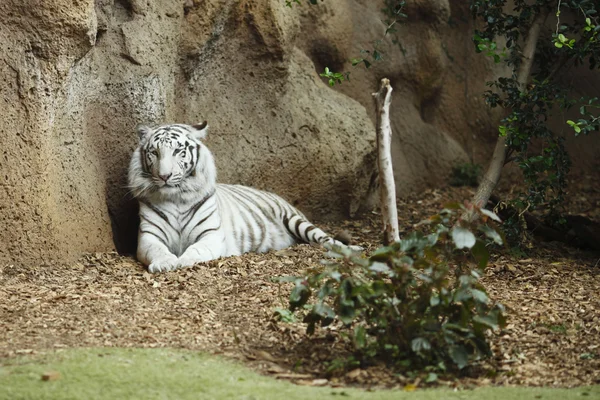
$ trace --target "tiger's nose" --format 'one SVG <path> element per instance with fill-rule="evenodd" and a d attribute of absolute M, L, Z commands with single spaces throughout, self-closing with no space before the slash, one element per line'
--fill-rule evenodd
<path fill-rule="evenodd" d="M 168 180 L 172 175 L 172 173 L 168 173 L 170 174 L 159 174 L 159 178 L 165 182 L 169 181 Z"/>

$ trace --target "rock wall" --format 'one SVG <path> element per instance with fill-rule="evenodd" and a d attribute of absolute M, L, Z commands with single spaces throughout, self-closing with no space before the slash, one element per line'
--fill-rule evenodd
<path fill-rule="evenodd" d="M 284 0 L 3 0 L 0 4 L 0 143 L 2 154 L 0 158 L 0 263 L 36 264 L 68 261 L 86 252 L 135 249 L 137 207 L 128 194 L 125 177 L 129 157 L 137 143 L 134 125 L 208 120 L 211 128 L 206 142 L 215 153 L 221 181 L 251 185 L 279 193 L 309 215 L 319 218 L 337 218 L 355 214 L 360 207 L 371 205 L 374 164 L 374 113 L 372 95 L 382 77 L 390 78 L 394 87 L 392 118 L 395 171 L 399 195 L 440 184 L 454 162 L 471 158 L 485 163 L 486 145 L 475 148 L 481 137 L 494 138 L 496 117 L 484 108 L 480 97 L 486 78 L 496 73 L 485 59 L 475 59 L 469 40 L 472 28 L 466 5 L 459 1 L 417 0 L 408 3 L 409 21 L 398 26 L 399 45 L 384 36 L 383 1 L 361 0 L 325 1 L 316 6 L 304 5 L 287 8 Z M 368 70 L 351 66 L 349 60 L 377 42 L 385 58 Z M 317 75 L 324 67 L 351 72 L 351 81 L 332 88 Z"/>
<path fill-rule="evenodd" d="M 331 2 L 326 6 L 318 5 L 322 13 L 306 12 L 302 19 L 310 33 L 301 42 L 301 47 L 315 58 L 318 71 L 327 65 L 334 65 L 337 70 L 349 71 L 351 81 L 337 89 L 364 105 L 373 121 L 375 117 L 371 94 L 382 77 L 389 77 L 394 88 L 391 114 L 393 135 L 392 143 L 394 168 L 398 194 L 402 195 L 441 184 L 447 178 L 452 165 L 469 159 L 485 163 L 490 140 L 495 134 L 494 122 L 499 117 L 485 107 L 481 95 L 487 89 L 484 83 L 500 71 L 485 59 L 474 54 L 471 38 L 473 28 L 467 2 L 440 0 L 421 0 L 407 2 L 406 12 L 410 17 L 394 26 L 396 33 L 385 36 L 386 17 L 381 14 L 382 2 L 357 0 L 342 8 Z M 362 50 L 372 50 L 376 47 L 383 55 L 383 61 L 373 62 L 368 70 L 364 66 L 352 67 L 347 60 L 363 56 Z M 482 139 L 484 143 L 475 149 L 474 143 Z"/>
<path fill-rule="evenodd" d="M 215 151 L 221 181 L 249 184 L 278 192 L 311 215 L 338 217 L 356 208 L 366 194 L 372 169 L 373 127 L 362 104 L 333 90 L 320 80 L 309 57 L 297 48 L 294 41 L 300 27 L 299 17 L 289 12 L 281 1 L 181 1 L 85 0 L 21 1 L 11 0 L 0 3 L 0 96 L 3 102 L 0 121 L 2 156 L 1 160 L 0 217 L 4 228 L 0 233 L 0 263 L 32 264 L 69 261 L 83 252 L 112 250 L 131 251 L 135 247 L 137 210 L 125 187 L 126 166 L 138 139 L 133 129 L 138 123 L 195 122 L 207 119 L 211 127 L 208 145 Z"/>
<path fill-rule="evenodd" d="M 69 140 L 77 135 L 77 122 L 74 118 L 70 126 L 66 120 L 71 119 L 66 107 L 66 85 L 71 69 L 94 45 L 96 38 L 96 15 L 93 2 L 41 1 L 27 1 L 7 0 L 0 3 L 0 52 L 2 59 L 0 63 L 0 97 L 2 101 L 0 124 L 1 169 L 0 194 L 0 220 L 3 228 L 0 234 L 0 263 L 43 262 L 47 259 L 65 259 L 81 251 L 110 248 L 111 232 L 106 206 L 99 201 L 99 195 L 104 193 L 103 171 L 99 170 L 98 156 L 87 159 L 85 168 L 74 158 L 64 158 L 65 149 L 76 147 Z M 79 139 L 88 145 L 92 135 Z M 77 176 L 71 168 L 74 164 L 78 167 Z M 77 187 L 75 181 L 87 182 Z M 87 151 L 84 147 L 77 152 Z"/>

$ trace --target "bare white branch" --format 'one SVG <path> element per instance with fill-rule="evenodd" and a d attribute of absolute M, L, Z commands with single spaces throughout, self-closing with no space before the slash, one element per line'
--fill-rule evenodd
<path fill-rule="evenodd" d="M 384 243 L 388 244 L 399 241 L 399 234 L 395 184 L 392 165 L 391 148 L 391 139 L 392 133 L 390 119 L 390 109 L 392 88 L 388 78 L 381 79 L 380 89 L 377 93 L 373 93 L 376 102 L 377 116 L 377 140 L 378 162 L 380 195 L 381 207 L 384 231 Z"/>

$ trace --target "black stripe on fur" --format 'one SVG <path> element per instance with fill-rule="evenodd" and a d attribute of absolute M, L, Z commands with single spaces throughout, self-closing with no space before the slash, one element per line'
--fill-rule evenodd
<path fill-rule="evenodd" d="M 164 220 L 171 226 L 172 226 L 169 222 L 169 220 L 166 214 L 165 214 L 160 210 L 147 202 L 140 200 L 140 202 L 147 206 L 149 208 L 158 215 Z"/>

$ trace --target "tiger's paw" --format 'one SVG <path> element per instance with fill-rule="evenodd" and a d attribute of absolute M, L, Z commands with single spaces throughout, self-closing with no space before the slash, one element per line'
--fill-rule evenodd
<path fill-rule="evenodd" d="M 366 249 L 362 247 L 355 245 L 347 245 L 339 241 L 335 240 L 333 242 L 327 243 L 322 244 L 327 250 L 334 251 L 334 253 L 342 254 L 348 256 L 354 253 L 361 253 Z"/>
<path fill-rule="evenodd" d="M 333 245 L 343 249 L 349 249 L 355 252 L 363 252 L 365 249 L 362 247 L 357 245 L 353 245 L 345 244 L 341 242 L 336 240 L 337 241 L 334 241 Z"/>
<path fill-rule="evenodd" d="M 357 245 L 347 245 L 347 247 L 356 252 L 361 252 L 365 251 L 365 248 Z"/>
<path fill-rule="evenodd" d="M 191 267 L 198 263 L 202 262 L 203 261 L 197 259 L 197 258 L 184 255 L 182 255 L 177 261 L 177 267 L 183 268 L 186 267 Z"/>
<path fill-rule="evenodd" d="M 177 268 L 177 257 L 173 255 L 167 255 L 156 259 L 148 266 L 148 270 L 150 273 L 154 273 L 167 272 Z"/>

